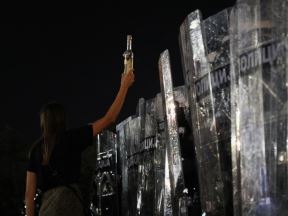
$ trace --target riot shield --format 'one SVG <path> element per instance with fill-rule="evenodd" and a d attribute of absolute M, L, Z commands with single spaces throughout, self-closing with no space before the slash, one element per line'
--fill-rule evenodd
<path fill-rule="evenodd" d="M 234 201 L 234 216 L 249 215 L 271 216 L 276 215 L 287 215 L 288 209 L 288 163 L 287 159 L 288 145 L 287 120 L 288 110 L 287 106 L 288 92 L 288 48 L 288 0 L 269 0 L 265 1 L 253 0 L 239 0 L 233 10 L 231 17 L 231 74 L 232 145 Z"/>
<path fill-rule="evenodd" d="M 164 194 L 165 186 L 164 182 L 165 150 L 163 146 L 163 128 L 162 102 L 161 97 L 158 96 L 148 100 L 140 99 L 136 111 L 137 117 L 132 118 L 132 117 L 121 123 L 117 127 L 119 145 L 120 143 L 122 178 L 122 214 L 127 215 L 164 215 L 165 210 L 164 203 Z"/>
<path fill-rule="evenodd" d="M 118 215 L 119 208 L 117 174 L 118 176 L 117 165 L 117 149 L 116 136 L 113 132 L 107 131 L 103 131 L 102 133 L 97 135 L 96 146 L 97 144 L 97 159 L 95 173 L 93 181 L 93 184 L 96 192 L 93 197 L 93 203 L 94 205 L 92 210 L 98 215 L 103 215 L 112 216 Z"/>
<path fill-rule="evenodd" d="M 180 27 L 180 44 L 184 78 L 188 93 L 188 99 L 190 107 L 192 125 L 197 158 L 202 210 L 208 215 L 224 215 L 228 216 L 232 215 L 232 185 L 231 162 L 230 133 L 230 81 L 229 66 L 230 62 L 229 55 L 229 9 L 226 9 L 202 21 L 201 13 L 197 10 L 188 15 L 186 19 Z"/>
<path fill-rule="evenodd" d="M 118 125 L 117 124 L 117 129 L 121 166 L 122 191 L 121 200 L 121 209 L 122 215 L 141 215 L 138 206 L 139 204 L 137 199 L 141 192 L 138 187 L 141 182 L 141 179 L 143 171 L 141 157 L 138 153 L 140 148 L 141 122 L 141 117 L 129 117 L 128 119 Z"/>
<path fill-rule="evenodd" d="M 169 172 L 171 196 L 171 203 L 173 210 L 173 215 L 188 215 L 187 205 L 182 205 L 183 193 L 185 188 L 181 158 L 181 153 L 179 137 L 178 130 L 178 125 L 176 113 L 176 108 L 174 100 L 174 92 L 171 72 L 170 59 L 168 50 L 166 50 L 160 55 L 159 64 L 159 70 L 161 89 L 163 104 L 164 111 L 166 143 Z"/>

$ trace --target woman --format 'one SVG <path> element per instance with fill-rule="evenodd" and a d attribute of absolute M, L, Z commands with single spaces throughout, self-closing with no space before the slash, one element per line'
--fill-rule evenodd
<path fill-rule="evenodd" d="M 80 192 L 77 185 L 80 176 L 81 158 L 81 152 L 93 142 L 93 137 L 115 121 L 121 110 L 129 87 L 134 83 L 134 71 L 130 71 L 122 75 L 121 85 L 117 95 L 113 103 L 107 112 L 103 117 L 91 124 L 75 129 L 69 130 L 65 130 L 65 113 L 63 108 L 60 104 L 52 103 L 48 104 L 42 108 L 40 115 L 40 122 L 43 133 L 41 139 L 37 141 L 31 152 L 27 170 L 25 201 L 26 207 L 26 216 L 33 216 L 35 213 L 35 203 L 34 199 L 36 190 L 38 184 L 42 192 L 42 204 L 39 212 L 41 216 L 47 215 L 51 216 L 55 215 L 59 216 L 64 215 L 84 215 L 84 209 L 81 200 Z"/>

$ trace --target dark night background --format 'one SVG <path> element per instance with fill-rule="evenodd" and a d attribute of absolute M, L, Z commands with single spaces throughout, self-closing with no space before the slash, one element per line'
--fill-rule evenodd
<path fill-rule="evenodd" d="M 133 44 L 135 75 L 135 82 L 129 91 L 122 111 L 116 124 L 135 113 L 137 103 L 140 96 L 146 99 L 153 98 L 160 90 L 158 68 L 159 54 L 168 48 L 170 53 L 174 86 L 184 85 L 178 41 L 179 28 L 188 14 L 196 9 L 200 9 L 204 19 L 234 4 L 235 0 L 212 1 L 204 0 L 193 3 L 183 3 L 182 7 L 132 8 L 127 12 L 122 8 L 98 8 L 93 16 L 88 16 L 42 17 L 11 16 L 4 19 L 5 28 L 1 34 L 6 39 L 2 40 L 2 56 L 0 87 L 1 96 L 0 109 L 0 161 L 1 167 L 0 186 L 0 215 L 15 204 L 15 200 L 23 199 L 25 164 L 27 157 L 27 152 L 33 141 L 40 135 L 39 120 L 39 111 L 42 105 L 50 101 L 56 101 L 63 104 L 66 108 L 68 116 L 68 127 L 77 127 L 96 120 L 103 116 L 113 101 L 120 85 L 121 74 L 123 70 L 123 59 L 122 55 L 126 48 L 126 34 L 133 34 Z"/>

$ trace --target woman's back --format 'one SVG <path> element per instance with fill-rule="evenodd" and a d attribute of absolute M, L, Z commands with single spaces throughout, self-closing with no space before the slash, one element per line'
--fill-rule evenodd
<path fill-rule="evenodd" d="M 93 143 L 92 126 L 89 125 L 66 131 L 63 135 L 55 145 L 53 150 L 48 164 L 43 165 L 43 140 L 36 144 L 31 153 L 30 160 L 28 166 L 28 171 L 34 172 L 37 174 L 38 182 L 38 186 L 41 190 L 43 192 L 58 186 L 76 183 L 78 182 L 80 176 L 81 160 L 81 154 L 84 149 Z"/>

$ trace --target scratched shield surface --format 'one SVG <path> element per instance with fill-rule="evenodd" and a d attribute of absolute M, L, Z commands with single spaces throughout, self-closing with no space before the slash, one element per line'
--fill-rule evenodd
<path fill-rule="evenodd" d="M 160 54 L 159 63 L 159 71 L 161 90 L 162 97 L 163 103 L 164 117 L 165 121 L 164 122 L 166 138 L 166 145 L 168 162 L 170 183 L 171 199 L 171 203 L 173 210 L 173 215 L 187 215 L 188 211 L 185 199 L 185 194 L 183 193 L 185 188 L 181 155 L 181 149 L 178 130 L 178 124 L 176 112 L 176 107 L 172 77 L 172 73 L 171 68 L 169 51 L 166 50 Z"/>
<path fill-rule="evenodd" d="M 201 201 L 202 211 L 210 215 L 232 215 L 232 185 L 231 162 L 230 128 L 231 128 L 230 95 L 230 91 L 229 26 L 229 15 L 230 9 L 226 9 L 202 21 L 201 11 L 197 10 L 189 14 L 181 26 L 179 38 L 181 53 L 184 78 L 187 89 L 191 115 L 191 122 L 196 150 L 196 156 L 198 164 L 198 171 L 200 186 Z"/>
<path fill-rule="evenodd" d="M 118 162 L 120 165 L 119 167 L 121 175 L 121 194 L 119 195 L 121 198 L 119 203 L 121 210 L 121 215 L 132 215 L 130 214 L 129 214 L 130 204 L 128 201 L 128 191 L 129 187 L 128 180 L 128 174 L 127 153 L 127 146 L 131 141 L 131 139 L 129 127 L 129 123 L 132 119 L 131 115 L 130 117 L 120 123 L 116 126 L 118 150 L 118 154 L 119 158 Z"/>
<path fill-rule="evenodd" d="M 265 215 L 287 215 L 288 209 L 287 205 L 288 189 L 288 170 L 287 153 L 288 149 L 287 126 L 288 72 L 288 55 L 287 51 L 288 43 L 287 37 L 288 27 L 288 0 L 269 0 L 265 1 L 251 0 L 239 0 L 231 14 L 231 76 L 232 144 L 234 199 L 235 215 Z"/>
<path fill-rule="evenodd" d="M 137 202 L 137 209 L 138 215 L 154 215 L 155 203 L 155 163 L 154 163 L 156 144 L 156 133 L 157 131 L 155 113 L 156 115 L 156 107 L 155 98 L 153 98 L 145 101 L 142 106 L 143 111 L 140 112 L 142 121 L 141 124 L 140 148 L 135 151 L 134 157 L 138 157 L 139 163 L 138 172 L 139 176 L 138 177 Z"/>
<path fill-rule="evenodd" d="M 162 95 L 161 93 L 158 93 L 155 98 L 156 106 L 156 121 L 157 125 L 156 142 L 156 148 L 154 161 L 155 165 L 155 215 L 160 216 L 165 215 L 169 216 L 173 214 L 173 211 L 171 203 L 171 196 L 170 177 L 168 163 L 166 144 L 165 122 Z"/>
<path fill-rule="evenodd" d="M 143 167 L 137 151 L 140 147 L 141 123 L 141 117 L 130 117 L 125 121 L 117 125 L 117 130 L 119 146 L 121 158 L 121 169 L 122 187 L 121 206 L 122 214 L 127 215 L 137 215 L 137 197 L 140 195 L 137 192 L 140 179 L 138 176 L 141 176 Z"/>
<path fill-rule="evenodd" d="M 122 176 L 122 214 L 129 215 L 169 215 L 165 213 L 171 211 L 171 207 L 164 205 L 165 196 L 169 198 L 170 196 L 165 195 L 165 184 L 164 180 L 165 176 L 165 157 L 164 128 L 163 124 L 164 120 L 163 114 L 162 99 L 158 93 L 155 98 L 145 100 L 141 98 L 138 103 L 135 116 L 128 119 L 117 126 L 118 139 L 120 147 Z"/>
<path fill-rule="evenodd" d="M 118 192 L 118 186 L 117 177 L 118 173 L 117 168 L 117 149 L 116 134 L 110 131 L 103 131 L 102 133 L 97 135 L 96 141 L 97 151 L 97 156 L 95 173 L 93 181 L 93 185 L 95 189 L 95 193 L 92 199 L 94 205 L 92 209 L 98 215 L 108 215 L 106 216 L 118 215 L 119 207 L 118 203 L 119 199 Z"/>

